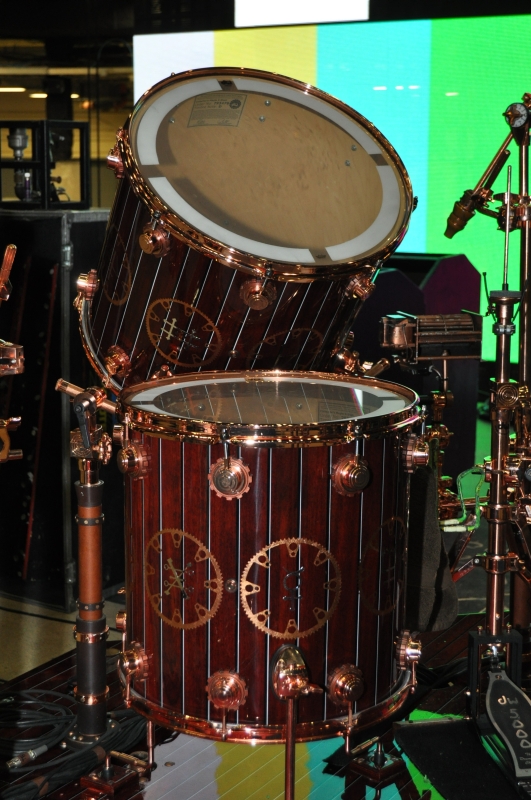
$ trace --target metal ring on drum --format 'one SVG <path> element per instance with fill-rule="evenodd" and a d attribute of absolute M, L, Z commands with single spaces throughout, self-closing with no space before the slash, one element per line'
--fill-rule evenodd
<path fill-rule="evenodd" d="M 296 741 L 347 735 L 397 713 L 409 695 L 413 680 L 404 642 L 410 644 L 410 633 L 403 630 L 409 475 L 401 465 L 401 447 L 418 419 L 417 395 L 405 387 L 375 379 L 358 379 L 321 373 L 262 372 L 193 374 L 140 385 L 122 392 L 117 415 L 127 423 L 132 441 L 148 451 L 150 467 L 141 480 L 126 478 L 127 646 L 120 671 L 129 704 L 157 724 L 203 737 L 236 742 L 282 742 L 285 734 L 285 708 L 271 688 L 268 676 L 272 658 L 283 644 L 294 644 L 307 665 L 311 684 L 324 690 L 299 699 Z M 223 480 L 214 485 L 214 465 L 224 469 Z M 140 651 L 147 670 L 133 671 Z M 355 478 L 362 464 L 363 480 Z"/>
<path fill-rule="evenodd" d="M 257 70 L 226 68 L 191 71 L 165 79 L 143 95 L 118 138 L 111 165 L 121 164 L 119 184 L 98 269 L 99 288 L 80 298 L 81 327 L 86 353 L 100 377 L 116 391 L 160 375 L 162 369 L 174 374 L 224 369 L 325 369 L 359 298 L 368 295 L 375 269 L 396 249 L 406 232 L 414 202 L 409 177 L 396 151 L 374 125 L 341 101 L 299 81 Z"/>

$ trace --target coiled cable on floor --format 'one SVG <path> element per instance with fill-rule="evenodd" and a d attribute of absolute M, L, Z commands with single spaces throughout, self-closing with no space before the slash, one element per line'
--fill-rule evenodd
<path fill-rule="evenodd" d="M 69 783 L 84 774 L 88 773 L 98 765 L 104 762 L 106 751 L 115 750 L 126 751 L 133 747 L 145 736 L 146 728 L 146 720 L 138 715 L 131 716 L 125 715 L 116 715 L 117 723 L 104 734 L 93 747 L 60 756 L 61 762 L 56 759 L 48 764 L 42 765 L 43 773 L 33 775 L 31 779 L 11 786 L 3 790 L 0 794 L 1 800 L 34 800 L 38 797 L 42 797 Z M 43 771 L 50 767 L 55 767 L 49 772 Z"/>
<path fill-rule="evenodd" d="M 71 708 L 72 698 L 65 694 L 53 691 L 34 691 L 26 690 L 0 695 L 0 758 L 7 759 L 11 757 L 7 764 L 8 770 L 19 772 L 23 763 L 28 763 L 55 746 L 65 738 L 75 723 L 75 716 Z M 1 734 L 4 730 L 15 731 L 17 735 L 8 737 Z M 32 731 L 33 736 L 18 735 L 21 731 Z"/>

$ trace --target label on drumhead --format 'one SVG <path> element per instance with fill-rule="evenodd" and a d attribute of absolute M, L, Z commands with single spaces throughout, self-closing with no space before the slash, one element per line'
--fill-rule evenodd
<path fill-rule="evenodd" d="M 192 109 L 188 122 L 187 128 L 202 126 L 227 126 L 238 127 L 247 96 L 246 94 L 238 93 L 224 92 L 220 95 L 219 93 L 211 94 L 206 94 L 196 97 Z"/>

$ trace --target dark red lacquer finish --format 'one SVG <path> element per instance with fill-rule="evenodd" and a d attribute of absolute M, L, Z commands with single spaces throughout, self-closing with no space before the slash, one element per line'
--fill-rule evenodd
<path fill-rule="evenodd" d="M 297 644 L 307 662 L 312 682 L 326 688 L 328 674 L 344 663 L 356 664 L 363 673 L 365 689 L 354 710 L 370 709 L 389 696 L 397 677 L 394 642 L 401 628 L 405 548 L 406 479 L 398 465 L 397 450 L 400 434 L 394 433 L 382 438 L 365 440 L 362 446 L 372 476 L 366 490 L 352 497 L 341 495 L 333 489 L 329 474 L 341 456 L 354 452 L 354 444 L 292 448 L 233 447 L 231 455 L 248 465 L 253 481 L 241 500 L 227 501 L 210 490 L 208 476 L 211 464 L 224 455 L 222 447 L 142 436 L 151 456 L 151 472 L 142 480 L 126 480 L 126 538 L 127 550 L 128 640 L 141 642 L 150 660 L 148 681 L 134 683 L 133 706 L 165 726 L 209 736 L 209 721 L 221 721 L 221 712 L 209 703 L 205 689 L 209 676 L 219 670 L 236 671 L 248 686 L 246 703 L 227 715 L 228 726 L 239 725 L 239 738 L 281 739 L 287 708 L 271 692 L 268 672 L 271 659 L 280 644 Z M 299 740 L 339 734 L 333 720 L 345 716 L 346 709 L 334 706 L 324 693 L 299 700 L 297 736 Z"/>
<path fill-rule="evenodd" d="M 104 378 L 111 374 L 115 389 L 133 385 L 148 379 L 162 367 L 169 367 L 171 374 L 182 374 L 204 370 L 279 369 L 307 369 L 324 368 L 340 332 L 347 322 L 355 301 L 344 296 L 349 279 L 331 280 L 320 279 L 307 283 L 267 280 L 264 288 L 265 308 L 253 308 L 245 302 L 256 281 L 251 274 L 225 266 L 170 236 L 168 253 L 161 257 L 147 254 L 140 249 L 139 237 L 150 220 L 150 211 L 135 195 L 128 180 L 124 178 L 118 189 L 98 270 L 100 285 L 91 307 L 85 304 L 84 339 L 96 368 Z M 118 347 L 128 358 L 127 368 L 112 372 L 105 363 L 112 347 Z"/>

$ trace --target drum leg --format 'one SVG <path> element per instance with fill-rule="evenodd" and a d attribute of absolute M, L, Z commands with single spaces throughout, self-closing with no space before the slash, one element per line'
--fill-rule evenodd
<path fill-rule="evenodd" d="M 285 756 L 285 800 L 294 800 L 295 770 L 295 744 L 296 722 L 296 700 L 293 696 L 287 699 L 287 714 L 286 733 Z"/>
<path fill-rule="evenodd" d="M 154 765 L 154 747 L 155 743 L 154 738 L 154 724 L 152 720 L 148 720 L 146 724 L 146 740 L 148 755 L 148 763 L 150 770 Z"/>
<path fill-rule="evenodd" d="M 272 688 L 277 698 L 287 702 L 287 711 L 285 745 L 285 800 L 294 800 L 296 723 L 296 702 L 301 695 L 307 695 L 311 693 L 323 693 L 321 687 L 310 684 L 306 663 L 300 651 L 294 645 L 283 645 L 276 651 L 271 661 L 270 673 Z"/>
<path fill-rule="evenodd" d="M 106 684 L 106 642 L 108 630 L 103 612 L 102 585 L 102 494 L 103 482 L 99 480 L 99 468 L 102 463 L 107 463 L 110 457 L 111 443 L 109 438 L 96 423 L 96 408 L 107 400 L 104 390 L 94 389 L 86 391 L 59 380 L 56 388 L 74 396 L 73 407 L 79 422 L 79 428 L 71 433 L 71 455 L 77 459 L 81 478 L 75 483 L 78 502 L 79 582 L 79 610 L 74 631 L 76 642 L 77 685 L 74 690 L 77 707 L 77 724 L 71 735 L 71 742 L 82 746 L 98 739 L 107 729 L 106 703 L 109 690 Z"/>

